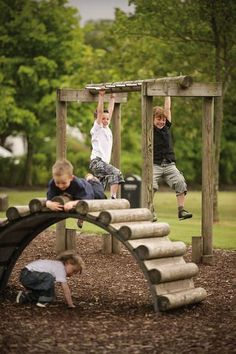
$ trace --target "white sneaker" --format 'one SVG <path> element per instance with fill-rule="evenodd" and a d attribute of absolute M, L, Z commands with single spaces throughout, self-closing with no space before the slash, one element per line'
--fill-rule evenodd
<path fill-rule="evenodd" d="M 36 306 L 43 308 L 46 308 L 48 305 L 48 303 L 44 303 L 38 302 L 37 301 Z"/>

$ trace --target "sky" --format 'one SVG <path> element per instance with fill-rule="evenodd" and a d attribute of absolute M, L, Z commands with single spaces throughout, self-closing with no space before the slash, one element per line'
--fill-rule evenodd
<path fill-rule="evenodd" d="M 79 9 L 79 11 L 81 18 L 81 23 L 82 27 L 88 20 L 112 19 L 114 19 L 115 9 L 115 8 L 119 8 L 128 13 L 132 13 L 134 10 L 134 6 L 129 6 L 128 4 L 128 0 L 69 0 L 69 3 L 73 6 Z"/>

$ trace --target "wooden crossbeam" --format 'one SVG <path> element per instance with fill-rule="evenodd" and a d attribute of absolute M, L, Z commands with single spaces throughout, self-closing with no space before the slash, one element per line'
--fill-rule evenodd
<path fill-rule="evenodd" d="M 147 82 L 146 95 L 149 96 L 165 96 L 188 97 L 216 97 L 222 95 L 222 87 L 221 83 L 193 83 L 190 87 L 183 89 L 175 82 L 154 82 Z"/>
<path fill-rule="evenodd" d="M 57 92 L 57 100 L 63 102 L 81 102 L 86 103 L 97 102 L 98 100 L 98 96 L 93 94 L 87 89 L 58 89 Z M 125 93 L 117 93 L 115 99 L 115 103 L 126 103 L 127 101 L 127 93 L 123 92 Z M 108 102 L 110 97 L 107 93 L 104 98 L 104 102 Z"/>

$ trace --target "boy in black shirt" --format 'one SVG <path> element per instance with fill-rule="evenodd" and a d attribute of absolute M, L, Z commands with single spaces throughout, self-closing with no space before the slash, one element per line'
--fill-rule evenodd
<path fill-rule="evenodd" d="M 169 96 L 165 98 L 165 103 L 164 108 L 158 106 L 154 107 L 153 112 L 153 120 L 154 128 L 153 132 L 154 136 L 153 167 L 153 184 L 154 192 L 158 191 L 158 182 L 160 178 L 163 178 L 166 183 L 173 189 L 175 190 L 177 199 L 178 211 L 178 216 L 180 220 L 182 220 L 193 217 L 191 213 L 184 209 L 184 205 L 185 197 L 187 193 L 187 186 L 184 177 L 181 173 L 177 168 L 175 162 L 176 162 L 170 130 L 171 124 L 171 100 Z M 156 216 L 154 216 L 154 221 L 156 221 Z"/>

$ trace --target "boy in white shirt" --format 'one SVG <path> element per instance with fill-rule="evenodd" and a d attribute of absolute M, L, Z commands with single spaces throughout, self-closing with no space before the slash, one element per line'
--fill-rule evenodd
<path fill-rule="evenodd" d="M 55 292 L 55 282 L 61 283 L 61 284 L 66 302 L 69 308 L 74 308 L 75 306 L 73 303 L 70 289 L 66 278 L 82 272 L 84 267 L 84 263 L 80 256 L 79 256 L 74 252 L 70 250 L 62 252 L 58 255 L 57 260 L 41 260 L 43 259 L 36 260 L 28 264 L 21 270 L 20 277 L 20 281 L 26 290 L 19 292 L 15 301 L 20 304 L 34 303 L 39 307 L 45 307 L 54 300 Z"/>
<path fill-rule="evenodd" d="M 112 132 L 109 126 L 110 122 L 113 112 L 114 108 L 115 98 L 114 94 L 111 94 L 108 110 L 104 110 L 104 99 L 105 91 L 103 87 L 99 92 L 98 103 L 96 115 L 96 119 L 92 128 L 90 132 L 91 134 L 92 149 L 90 166 L 89 167 L 95 177 L 96 176 L 103 184 L 105 189 L 107 182 L 110 186 L 110 194 L 112 199 L 116 199 L 117 194 L 118 192 L 119 184 L 124 183 L 124 179 L 122 174 L 120 170 L 110 164 L 113 140 Z"/>

